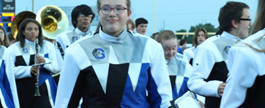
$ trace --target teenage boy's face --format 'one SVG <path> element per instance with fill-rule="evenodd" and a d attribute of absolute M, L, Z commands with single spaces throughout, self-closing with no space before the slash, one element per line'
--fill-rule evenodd
<path fill-rule="evenodd" d="M 238 34 L 239 38 L 244 39 L 249 36 L 249 31 L 251 23 L 250 20 L 240 20 L 239 24 L 238 25 L 238 29 L 237 27 L 238 31 Z M 243 10 L 243 14 L 241 18 L 242 19 L 250 19 L 249 9 L 248 8 L 244 8 Z"/>
<path fill-rule="evenodd" d="M 85 32 L 89 29 L 88 28 L 90 25 L 93 15 L 87 15 L 87 16 L 81 13 L 80 13 L 78 17 L 77 18 L 77 24 L 76 24 L 78 29 L 79 29 L 84 32 Z"/>
<path fill-rule="evenodd" d="M 147 24 L 142 24 L 144 23 L 141 24 L 136 27 L 136 31 L 141 34 L 145 35 L 147 27 Z"/>

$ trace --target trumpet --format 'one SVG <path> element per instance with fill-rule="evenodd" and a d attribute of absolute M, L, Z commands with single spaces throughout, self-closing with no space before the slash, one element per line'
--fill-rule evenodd
<path fill-rule="evenodd" d="M 34 96 L 41 96 L 39 90 L 39 73 L 40 75 L 39 71 L 36 75 L 35 89 L 35 93 Z M 38 47 L 38 38 L 36 38 L 35 41 L 36 54 L 35 55 L 35 62 L 34 60 L 35 64 L 38 64 L 37 57 L 39 55 L 38 52 L 39 48 Z"/>

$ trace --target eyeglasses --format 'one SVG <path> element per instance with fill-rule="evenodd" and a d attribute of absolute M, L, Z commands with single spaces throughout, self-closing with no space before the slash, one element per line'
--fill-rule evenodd
<path fill-rule="evenodd" d="M 122 14 L 126 9 L 127 11 L 127 8 L 119 6 L 120 7 L 116 7 L 112 8 L 108 6 L 104 6 L 100 8 L 99 8 L 103 14 L 107 15 L 111 13 L 112 9 L 115 13 L 115 14 L 119 15 L 117 14 Z"/>
<path fill-rule="evenodd" d="M 249 18 L 240 18 L 239 20 L 247 21 L 251 21 L 251 19 Z"/>
<path fill-rule="evenodd" d="M 90 15 L 79 14 L 79 17 L 82 18 L 88 17 L 91 18 L 94 16 L 90 14 Z"/>

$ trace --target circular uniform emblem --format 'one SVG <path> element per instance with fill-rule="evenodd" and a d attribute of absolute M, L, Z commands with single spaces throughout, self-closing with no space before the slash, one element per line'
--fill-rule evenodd
<path fill-rule="evenodd" d="M 105 57 L 104 50 L 101 48 L 96 48 L 92 51 L 92 55 L 96 58 L 94 59 L 104 59 Z"/>
<path fill-rule="evenodd" d="M 72 38 L 72 42 L 74 42 L 78 40 L 78 36 L 73 36 Z"/>
<path fill-rule="evenodd" d="M 23 48 L 22 51 L 24 53 L 28 53 L 28 49 L 27 48 Z"/>
<path fill-rule="evenodd" d="M 224 50 L 227 55 L 229 51 L 231 47 L 231 46 L 226 46 L 224 49 Z"/>

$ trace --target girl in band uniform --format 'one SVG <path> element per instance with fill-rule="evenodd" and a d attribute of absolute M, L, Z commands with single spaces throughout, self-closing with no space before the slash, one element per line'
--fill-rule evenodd
<path fill-rule="evenodd" d="M 186 59 L 184 59 L 182 54 L 178 53 L 177 52 L 177 39 L 175 35 L 172 31 L 168 30 L 162 30 L 158 35 L 157 40 L 162 46 L 164 50 L 165 60 L 166 58 L 169 73 L 170 77 L 171 85 L 173 92 L 173 99 L 175 99 L 181 96 L 187 92 L 189 90 L 187 86 L 187 82 L 192 70 L 192 68 L 190 64 L 188 63 Z"/>
<path fill-rule="evenodd" d="M 194 55 L 195 50 L 197 47 L 199 45 L 203 42 L 208 38 L 208 34 L 206 29 L 202 27 L 200 27 L 196 29 L 194 38 L 193 39 L 193 47 L 189 48 L 185 50 L 184 50 L 183 54 L 187 59 L 192 66 L 192 63 Z"/>
<path fill-rule="evenodd" d="M 0 38 L 3 44 L 3 46 L 8 47 L 9 45 L 9 43 L 7 35 L 5 30 L 4 27 L 0 26 Z"/>
<path fill-rule="evenodd" d="M 17 38 L 18 42 L 14 43 L 8 48 L 6 53 L 7 59 L 6 58 L 7 68 L 7 72 L 15 73 L 16 82 L 17 86 L 18 96 L 21 108 L 36 108 L 34 107 L 43 108 L 47 108 L 53 106 L 55 98 L 56 92 L 57 87 L 52 77 L 51 78 L 51 73 L 55 73 L 59 71 L 56 60 L 55 53 L 54 45 L 47 41 L 43 40 L 43 38 L 40 24 L 34 19 L 29 19 L 24 20 L 19 26 Z M 41 96 L 34 96 L 35 90 L 36 90 L 35 86 L 36 80 L 36 74 L 39 74 L 39 89 Z M 36 62 L 43 65 L 38 66 L 34 66 L 35 55 L 37 59 Z M 39 46 L 38 50 L 39 54 L 36 56 L 36 46 Z"/>
<path fill-rule="evenodd" d="M 3 108 L 12 108 L 19 107 L 19 105 L 17 95 L 17 91 L 15 81 L 14 74 L 11 72 L 6 73 L 6 68 L 4 59 L 5 57 L 4 53 L 6 49 L 1 39 L 0 41 L 0 107 Z"/>
<path fill-rule="evenodd" d="M 101 25 L 100 31 L 91 37 L 86 37 L 79 40 L 66 49 L 65 60 L 59 83 L 55 107 L 58 108 L 77 107 L 81 98 L 84 99 L 80 106 L 83 107 L 106 108 L 106 107 L 113 108 L 151 108 L 149 107 L 158 108 L 166 108 L 170 106 L 169 102 L 172 98 L 169 79 L 166 64 L 161 45 L 147 36 L 134 35 L 126 29 L 126 22 L 129 18 L 131 14 L 131 10 L 130 0 L 98 0 L 97 3 L 98 14 Z"/>

